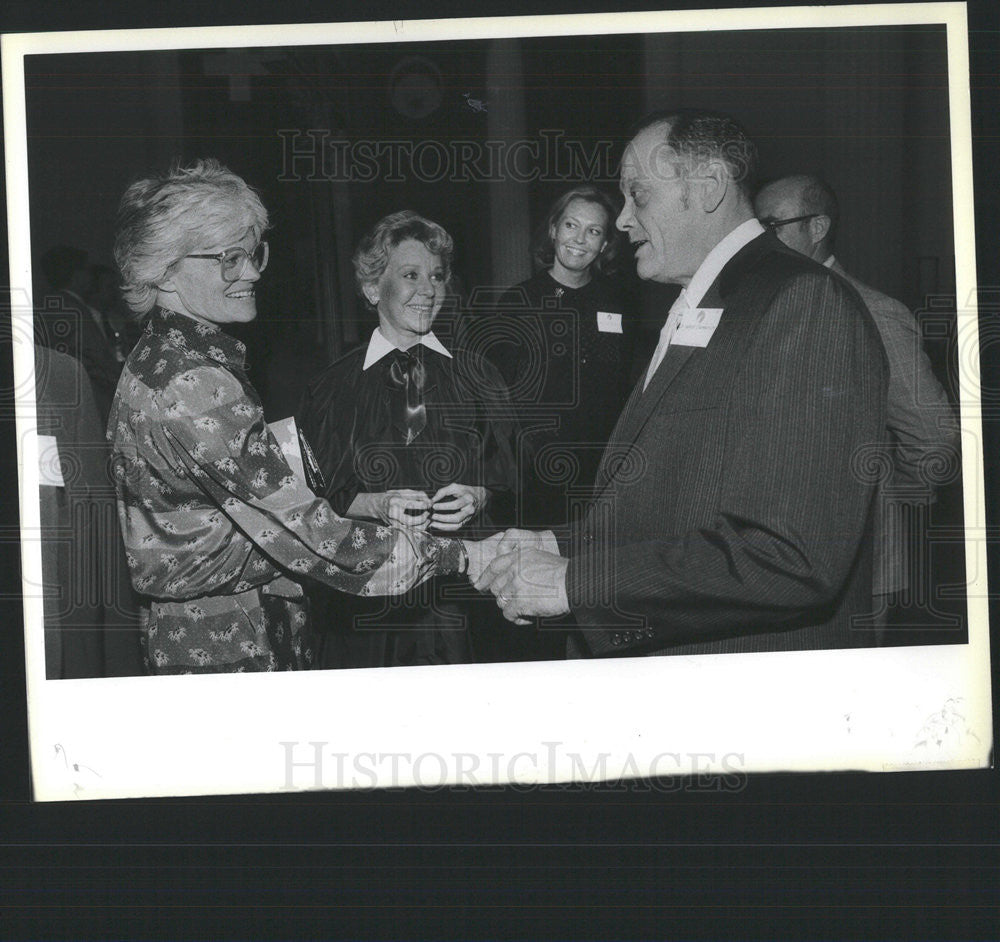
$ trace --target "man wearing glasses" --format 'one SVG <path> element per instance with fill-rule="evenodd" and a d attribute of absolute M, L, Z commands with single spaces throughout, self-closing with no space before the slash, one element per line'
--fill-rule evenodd
<path fill-rule="evenodd" d="M 936 460 L 957 466 L 955 454 L 959 446 L 959 430 L 954 411 L 924 352 L 916 319 L 902 303 L 855 279 L 842 268 L 833 253 L 839 218 L 838 198 L 826 182 L 808 174 L 781 178 L 762 187 L 754 203 L 761 222 L 774 231 L 785 245 L 826 266 L 847 280 L 859 293 L 875 321 L 888 358 L 890 371 L 887 402 L 887 425 L 892 463 L 891 479 L 883 483 L 876 526 L 873 618 L 883 626 L 891 604 L 900 600 L 909 583 L 910 545 L 914 535 L 909 524 L 921 505 L 925 506 L 934 500 L 934 483 L 923 469 Z"/>

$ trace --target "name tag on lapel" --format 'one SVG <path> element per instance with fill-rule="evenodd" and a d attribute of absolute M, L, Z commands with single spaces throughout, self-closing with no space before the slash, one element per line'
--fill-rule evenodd
<path fill-rule="evenodd" d="M 724 309 L 718 308 L 696 308 L 685 312 L 683 317 L 672 339 L 670 344 L 706 348 L 720 321 Z"/>
<path fill-rule="evenodd" d="M 599 311 L 597 313 L 597 325 L 600 332 L 622 333 L 622 315 L 619 313 L 614 313 Z"/>

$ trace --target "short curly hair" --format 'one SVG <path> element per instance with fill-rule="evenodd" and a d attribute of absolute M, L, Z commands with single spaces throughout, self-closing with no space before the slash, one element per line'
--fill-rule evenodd
<path fill-rule="evenodd" d="M 454 245 L 452 238 L 444 228 L 412 211 L 403 210 L 384 217 L 363 237 L 352 258 L 357 291 L 368 306 L 372 307 L 364 293 L 364 287 L 376 283 L 385 272 L 391 251 L 404 241 L 412 239 L 422 243 L 428 251 L 440 258 L 447 282 L 451 274 L 451 263 Z"/>
<path fill-rule="evenodd" d="M 118 210 L 114 256 L 122 277 L 122 296 L 137 315 L 146 314 L 155 304 L 158 287 L 174 264 L 188 254 L 204 247 L 242 239 L 249 231 L 258 241 L 268 226 L 268 214 L 258 195 L 241 177 L 224 167 L 218 160 L 209 157 L 184 168 L 175 163 L 166 173 L 135 181 L 124 193 Z"/>
<path fill-rule="evenodd" d="M 594 268 L 601 274 L 610 274 L 615 271 L 617 258 L 621 244 L 620 236 L 615 227 L 615 222 L 620 210 L 613 198 L 603 190 L 591 185 L 581 185 L 566 191 L 552 203 L 544 219 L 537 229 L 533 243 L 533 259 L 540 269 L 550 269 L 554 262 L 555 252 L 552 230 L 558 223 L 571 202 L 577 199 L 602 207 L 606 215 L 606 246 L 593 263 Z"/>

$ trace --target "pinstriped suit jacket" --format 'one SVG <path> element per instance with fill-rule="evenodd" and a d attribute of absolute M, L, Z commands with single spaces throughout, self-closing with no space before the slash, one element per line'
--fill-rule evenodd
<path fill-rule="evenodd" d="M 613 433 L 598 473 L 595 501 L 570 537 L 567 594 L 581 631 L 571 637 L 568 655 L 717 653 L 828 648 L 870 643 L 871 632 L 852 631 L 851 616 L 871 612 L 872 500 L 884 443 L 887 376 L 886 358 L 870 315 L 848 283 L 764 233 L 730 260 L 701 304 L 724 309 L 719 325 L 706 348 L 672 345 L 645 392 L 640 380 Z"/>

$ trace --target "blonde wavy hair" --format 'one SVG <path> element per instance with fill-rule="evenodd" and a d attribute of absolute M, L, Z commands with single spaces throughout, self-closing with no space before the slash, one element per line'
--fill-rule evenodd
<path fill-rule="evenodd" d="M 122 277 L 122 294 L 132 311 L 139 315 L 145 314 L 154 306 L 159 285 L 166 277 L 171 267 L 187 254 L 229 241 L 237 242 L 250 231 L 258 241 L 268 226 L 268 214 L 256 192 L 239 176 L 209 157 L 184 168 L 176 164 L 164 174 L 135 181 L 124 193 L 118 210 L 114 256 Z"/>

